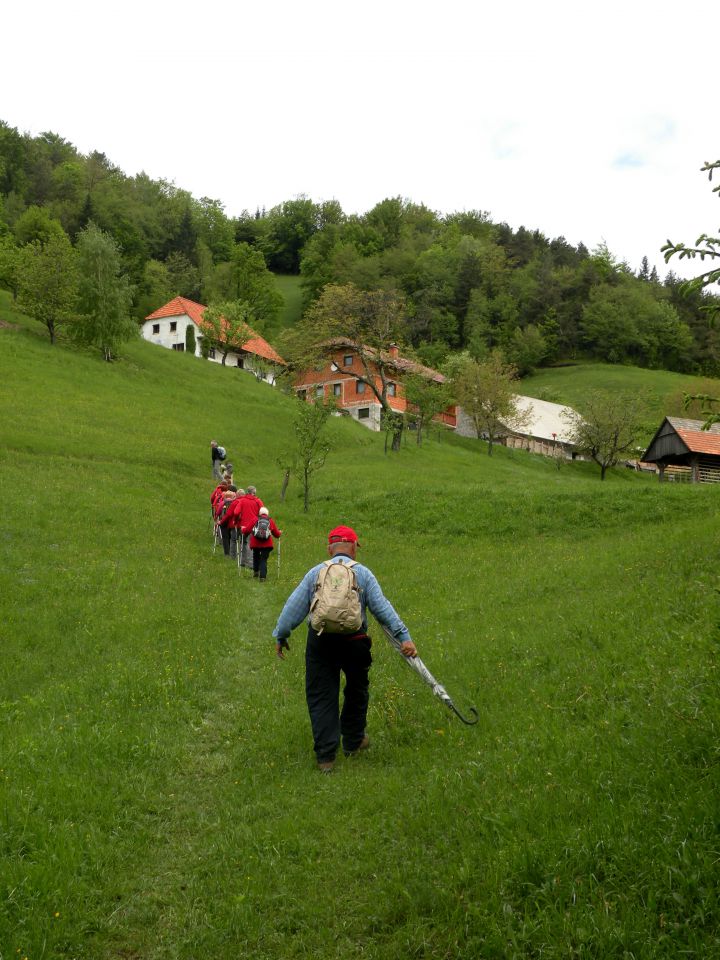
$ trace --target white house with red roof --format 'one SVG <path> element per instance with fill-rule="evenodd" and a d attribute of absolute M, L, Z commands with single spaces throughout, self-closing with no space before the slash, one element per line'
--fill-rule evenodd
<path fill-rule="evenodd" d="M 202 338 L 210 331 L 203 318 L 207 307 L 179 295 L 146 317 L 141 332 L 144 339 L 161 346 L 181 352 L 186 351 L 186 331 L 189 326 L 195 327 L 195 356 L 203 356 Z M 253 331 L 254 335 L 241 344 L 234 344 L 226 357 L 225 365 L 243 369 L 270 383 L 274 383 L 280 369 L 286 365 L 284 360 L 265 339 Z M 211 347 L 207 352 L 207 359 L 217 363 L 222 363 L 222 355 Z"/>

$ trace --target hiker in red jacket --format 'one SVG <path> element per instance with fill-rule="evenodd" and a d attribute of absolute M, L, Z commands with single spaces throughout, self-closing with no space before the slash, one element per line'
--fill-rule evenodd
<path fill-rule="evenodd" d="M 241 532 L 245 538 L 249 537 L 249 547 L 252 551 L 253 567 L 253 576 L 264 582 L 267 578 L 267 565 L 270 552 L 273 548 L 272 537 L 278 538 L 282 535 L 275 522 L 269 515 L 268 509 L 264 506 L 259 509 L 258 517 L 248 526 L 241 528 Z"/>
<path fill-rule="evenodd" d="M 229 488 L 229 484 L 223 481 L 213 491 L 210 498 L 211 505 L 214 515 L 216 515 L 218 502 L 222 502 L 224 492 Z"/>
<path fill-rule="evenodd" d="M 242 531 L 246 528 L 253 526 L 263 505 L 262 500 L 256 496 L 256 490 L 255 486 L 249 486 L 246 493 L 235 500 L 226 514 L 226 518 L 230 523 L 231 527 Z M 252 558 L 249 543 L 249 538 L 243 536 L 242 553 L 240 559 L 241 566 L 252 568 Z"/>
<path fill-rule="evenodd" d="M 234 560 L 237 556 L 237 530 L 233 526 L 229 519 L 231 511 L 237 499 L 237 495 L 234 490 L 230 489 L 223 492 L 217 503 L 216 510 L 216 515 L 219 528 L 222 539 L 224 555 Z"/>

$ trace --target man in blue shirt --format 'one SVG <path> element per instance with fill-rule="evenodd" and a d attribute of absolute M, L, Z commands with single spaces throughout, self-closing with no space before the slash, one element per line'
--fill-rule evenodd
<path fill-rule="evenodd" d="M 365 729 L 369 697 L 369 671 L 371 664 L 371 639 L 367 634 L 367 610 L 401 642 L 401 653 L 414 658 L 418 653 L 408 630 L 390 603 L 385 597 L 375 576 L 367 567 L 355 562 L 353 566 L 359 592 L 363 624 L 355 634 L 316 632 L 309 622 L 306 652 L 306 694 L 319 770 L 325 773 L 332 773 L 337 750 L 341 741 L 346 757 L 368 748 L 370 742 Z M 309 614 L 319 575 L 324 566 L 321 562 L 310 569 L 286 602 L 273 632 L 278 657 L 284 660 L 290 634 Z M 338 526 L 328 535 L 328 551 L 333 563 L 347 563 L 355 560 L 359 544 L 357 535 L 351 527 Z M 346 679 L 342 711 L 339 707 L 340 681 L 341 671 Z"/>

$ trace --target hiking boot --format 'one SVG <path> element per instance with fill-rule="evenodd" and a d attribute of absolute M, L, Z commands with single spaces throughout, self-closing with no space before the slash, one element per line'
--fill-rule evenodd
<path fill-rule="evenodd" d="M 334 761 L 318 761 L 317 767 L 320 772 L 324 774 L 332 774 L 334 767 Z"/>
<path fill-rule="evenodd" d="M 359 745 L 355 749 L 351 750 L 345 750 L 344 753 L 346 757 L 350 757 L 358 755 L 360 752 L 368 749 L 370 745 L 370 741 L 369 737 L 366 733 L 362 739 Z"/>

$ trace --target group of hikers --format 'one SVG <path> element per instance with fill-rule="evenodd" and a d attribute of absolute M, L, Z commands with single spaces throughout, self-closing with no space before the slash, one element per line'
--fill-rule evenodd
<path fill-rule="evenodd" d="M 366 730 L 372 641 L 368 634 L 367 611 L 394 637 L 403 656 L 417 657 L 417 650 L 407 628 L 385 596 L 374 574 L 355 559 L 360 544 L 354 528 L 341 524 L 328 533 L 328 559 L 313 566 L 288 598 L 278 618 L 273 634 L 277 656 L 283 661 L 289 649 L 289 635 L 306 617 L 308 628 L 306 655 L 306 700 L 310 718 L 318 769 L 323 773 L 333 773 L 337 751 L 341 746 L 346 757 L 356 756 L 369 748 L 370 740 Z M 237 530 L 241 534 L 240 562 L 247 567 L 251 550 L 253 575 L 263 581 L 267 576 L 267 559 L 272 548 L 272 539 L 282 535 L 251 485 L 243 492 L 232 483 L 232 465 L 227 463 L 222 471 L 227 452 L 213 440 L 211 444 L 214 477 L 220 480 L 211 497 L 214 516 L 220 528 L 225 555 L 238 559 Z M 342 711 L 340 705 L 341 672 L 345 677 Z M 247 561 L 241 554 L 247 545 Z"/>
<path fill-rule="evenodd" d="M 212 492 L 210 500 L 214 524 L 214 538 L 222 542 L 224 556 L 253 571 L 253 576 L 261 581 L 267 581 L 268 559 L 273 548 L 273 538 L 279 539 L 282 535 L 268 509 L 257 495 L 256 488 L 251 484 L 246 489 L 238 488 L 233 481 L 233 465 L 225 462 L 226 450 L 212 440 L 211 447 L 214 477 L 220 481 Z"/>

